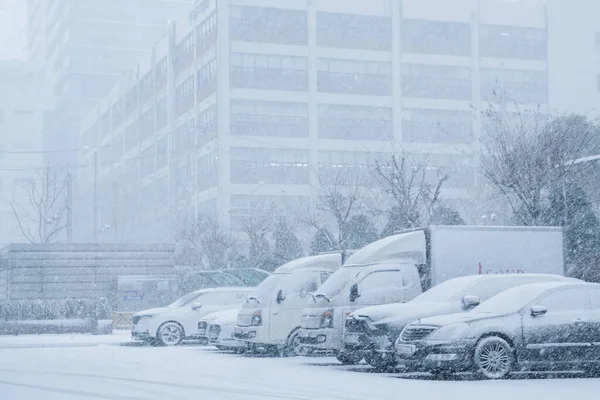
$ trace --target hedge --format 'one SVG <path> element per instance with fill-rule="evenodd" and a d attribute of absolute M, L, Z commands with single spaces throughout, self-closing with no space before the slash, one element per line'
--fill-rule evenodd
<path fill-rule="evenodd" d="M 109 301 L 105 298 L 91 299 L 74 299 L 70 298 L 65 300 L 24 300 L 8 302 L 9 301 L 0 301 L 0 320 L 9 321 L 46 320 L 69 319 L 96 319 L 94 320 L 109 319 L 112 317 L 112 308 Z"/>

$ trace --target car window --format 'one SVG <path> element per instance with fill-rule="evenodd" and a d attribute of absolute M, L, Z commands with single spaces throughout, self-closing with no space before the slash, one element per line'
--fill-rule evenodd
<path fill-rule="evenodd" d="M 374 272 L 368 275 L 364 278 L 360 284 L 360 291 L 369 291 L 374 290 L 379 288 L 400 287 L 404 285 L 403 276 L 402 271 L 398 270 L 393 271 L 382 271 Z"/>
<path fill-rule="evenodd" d="M 570 289 L 563 290 L 549 294 L 537 301 L 536 304 L 547 307 L 549 312 L 557 312 L 577 310 L 581 310 L 587 308 L 586 292 L 580 288 Z"/>
<path fill-rule="evenodd" d="M 529 276 L 505 276 L 501 277 L 479 281 L 468 287 L 461 293 L 461 298 L 465 295 L 477 295 L 482 301 L 486 300 L 499 293 L 510 288 L 526 284 L 541 282 L 543 281 L 539 277 Z"/>
<path fill-rule="evenodd" d="M 588 289 L 589 296 L 590 294 L 592 308 L 597 309 L 595 310 L 600 310 L 600 289 L 590 289 L 589 291 Z"/>

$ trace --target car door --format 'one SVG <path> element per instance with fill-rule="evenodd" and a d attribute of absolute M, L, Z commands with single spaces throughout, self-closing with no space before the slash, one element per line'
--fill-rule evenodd
<path fill-rule="evenodd" d="M 583 357 L 590 348 L 590 344 L 587 336 L 589 312 L 587 293 L 580 288 L 568 288 L 564 289 L 555 289 L 542 295 L 532 304 L 523 311 L 522 321 L 523 331 L 523 348 L 520 352 L 520 361 L 535 363 L 553 363 L 557 365 L 563 365 L 572 364 Z M 532 315 L 531 309 L 535 304 L 547 308 L 547 313 L 540 315 Z"/>
<path fill-rule="evenodd" d="M 592 288 L 587 290 L 590 296 L 591 306 L 589 324 L 589 331 L 588 333 L 591 344 L 588 360 L 596 363 L 600 362 L 600 288 Z"/>
<path fill-rule="evenodd" d="M 283 281 L 280 289 L 283 297 L 278 300 L 276 297 L 272 299 L 270 305 L 270 342 L 276 344 L 284 344 L 289 335 L 295 328 L 300 326 L 302 317 L 302 312 L 306 306 L 306 298 L 316 291 L 320 285 L 321 281 L 321 276 L 319 272 L 311 271 L 303 271 L 289 274 Z"/>

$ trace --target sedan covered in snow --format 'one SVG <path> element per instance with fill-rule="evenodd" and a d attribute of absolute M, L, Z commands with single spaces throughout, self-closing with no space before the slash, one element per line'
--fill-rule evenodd
<path fill-rule="evenodd" d="M 399 364 L 407 366 L 412 370 L 426 371 L 438 375 L 446 375 L 455 372 L 474 372 L 484 379 L 501 379 L 518 370 L 559 370 L 582 369 L 594 374 L 600 372 L 600 285 L 580 282 L 547 282 L 518 286 L 499 293 L 469 312 L 445 315 L 421 319 L 406 326 L 395 343 L 396 357 Z"/>

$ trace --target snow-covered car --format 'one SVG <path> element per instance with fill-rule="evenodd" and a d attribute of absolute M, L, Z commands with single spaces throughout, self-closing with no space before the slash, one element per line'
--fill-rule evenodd
<path fill-rule="evenodd" d="M 199 320 L 198 325 L 198 330 L 196 335 L 194 335 L 194 339 L 198 341 L 201 345 L 207 345 L 209 341 L 208 334 L 208 328 L 212 320 L 213 320 L 219 317 L 221 311 L 217 311 L 206 315 Z"/>
<path fill-rule="evenodd" d="M 421 318 L 467 311 L 477 306 L 480 302 L 488 299 L 496 294 L 512 287 L 532 283 L 554 281 L 580 281 L 558 275 L 546 274 L 509 274 L 505 275 L 475 275 L 456 278 L 443 282 L 406 303 L 389 304 L 362 308 L 350 314 L 346 321 L 344 336 L 344 353 L 350 355 L 354 355 L 358 359 L 362 358 L 361 353 L 369 364 L 378 369 L 388 369 L 395 366 L 394 353 L 394 343 L 402 330 L 407 324 Z"/>
<path fill-rule="evenodd" d="M 499 293 L 469 312 L 426 318 L 410 324 L 404 328 L 395 344 L 397 363 L 411 366 L 411 370 L 424 370 L 441 376 L 456 372 L 471 371 L 486 379 L 503 379 L 513 371 L 555 369 L 583 369 L 597 376 L 600 369 L 600 285 L 581 282 L 546 282 L 518 286 Z"/>
<path fill-rule="evenodd" d="M 233 309 L 210 314 L 212 317 L 207 330 L 208 334 L 209 344 L 215 346 L 221 350 L 228 350 L 240 353 L 246 349 L 247 345 L 245 341 L 238 339 L 234 337 L 234 330 L 237 325 L 237 317 L 240 309 Z"/>
<path fill-rule="evenodd" d="M 253 288 L 245 287 L 228 287 L 222 288 L 203 289 L 187 294 L 166 307 L 147 310 L 134 314 L 133 321 L 132 337 L 137 340 L 142 340 L 156 342 L 163 345 L 170 346 L 179 344 L 183 339 L 192 339 L 198 335 L 198 323 L 202 317 L 213 312 L 239 306 L 251 292 Z"/>

